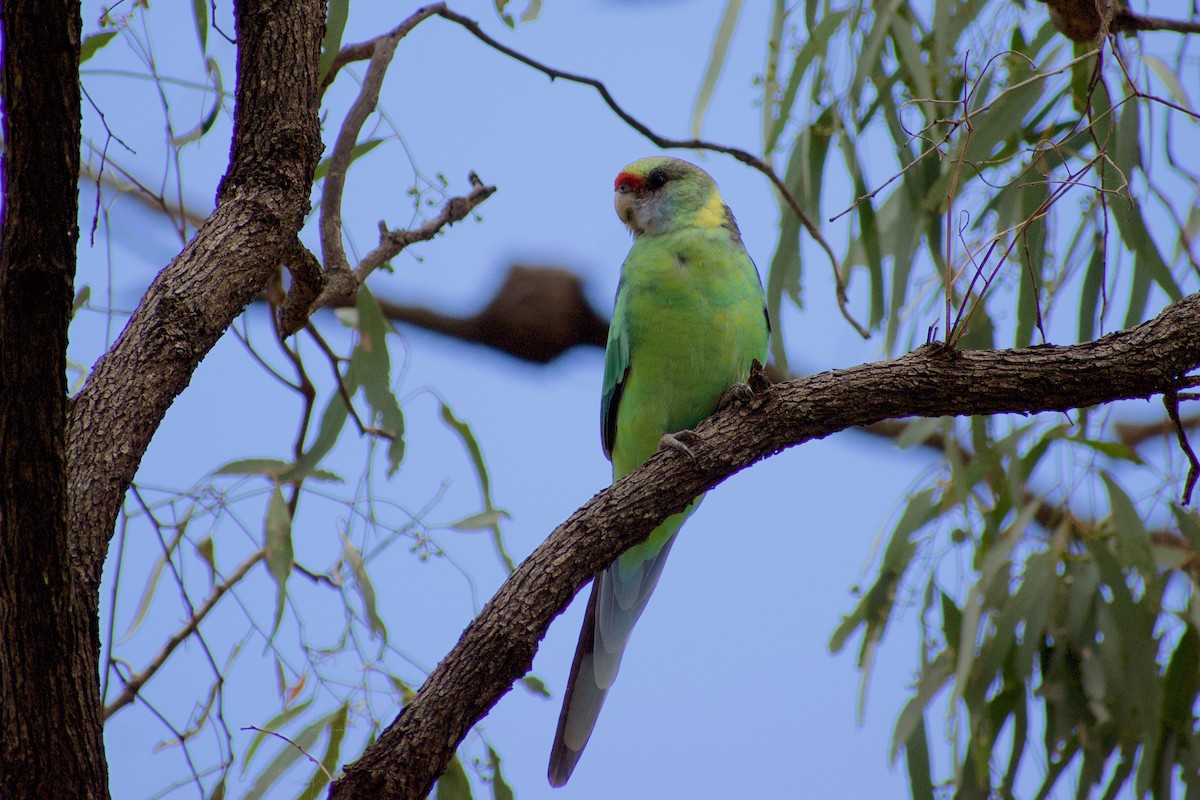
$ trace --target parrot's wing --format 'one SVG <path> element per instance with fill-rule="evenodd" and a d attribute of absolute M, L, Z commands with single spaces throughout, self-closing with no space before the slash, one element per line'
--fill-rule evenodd
<path fill-rule="evenodd" d="M 606 349 L 601 405 L 601 427 L 602 445 L 605 455 L 611 460 L 616 434 L 617 414 L 630 364 L 630 338 L 627 328 L 623 285 L 619 285 Z"/>

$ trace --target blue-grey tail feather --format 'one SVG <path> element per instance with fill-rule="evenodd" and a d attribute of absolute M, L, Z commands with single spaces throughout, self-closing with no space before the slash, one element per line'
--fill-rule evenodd
<path fill-rule="evenodd" d="M 611 564 L 595 578 L 572 665 L 550 757 L 548 776 L 550 784 L 556 788 L 566 784 L 590 737 L 609 689 L 615 679 L 631 630 L 644 609 L 657 583 L 674 539 L 673 535 L 658 553 L 635 570 L 626 569 L 622 577 L 618 563 Z"/>
<path fill-rule="evenodd" d="M 548 776 L 551 786 L 560 787 L 566 783 L 575 768 L 597 719 L 607 692 L 596 685 L 592 665 L 596 628 L 596 606 L 601 582 L 598 577 L 593 583 L 584 620 L 572 665 L 550 757 Z"/>
<path fill-rule="evenodd" d="M 603 571 L 598 578 L 600 585 L 596 614 L 596 635 L 599 645 L 594 652 L 594 669 L 597 686 L 607 690 L 615 680 L 631 631 L 643 612 L 656 586 L 674 540 L 673 535 L 655 556 L 641 563 L 637 569 L 622 568 L 616 561 Z"/>

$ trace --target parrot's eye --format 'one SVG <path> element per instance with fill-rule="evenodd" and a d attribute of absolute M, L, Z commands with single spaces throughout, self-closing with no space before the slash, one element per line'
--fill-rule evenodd
<path fill-rule="evenodd" d="M 667 182 L 668 178 L 664 172 L 656 169 L 651 172 L 645 181 L 644 188 L 647 191 L 655 191 L 661 188 Z"/>
<path fill-rule="evenodd" d="M 617 185 L 616 190 L 619 193 L 626 193 L 632 190 L 628 182 L 622 181 Z"/>

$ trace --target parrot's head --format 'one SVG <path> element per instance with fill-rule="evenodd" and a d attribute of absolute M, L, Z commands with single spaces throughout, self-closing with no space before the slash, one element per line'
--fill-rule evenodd
<path fill-rule="evenodd" d="M 661 234 L 686 227 L 706 227 L 727 226 L 736 237 L 737 228 L 732 215 L 722 199 L 714 181 L 705 171 L 690 163 L 670 157 L 648 157 L 634 162 L 621 171 L 614 182 L 616 212 L 635 237 Z"/>

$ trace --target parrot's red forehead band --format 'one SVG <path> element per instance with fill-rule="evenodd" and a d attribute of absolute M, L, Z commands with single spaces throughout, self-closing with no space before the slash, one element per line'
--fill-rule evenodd
<path fill-rule="evenodd" d="M 645 178 L 623 171 L 616 178 L 614 182 L 614 190 L 618 190 L 623 183 L 636 192 L 641 190 L 645 182 Z"/>

